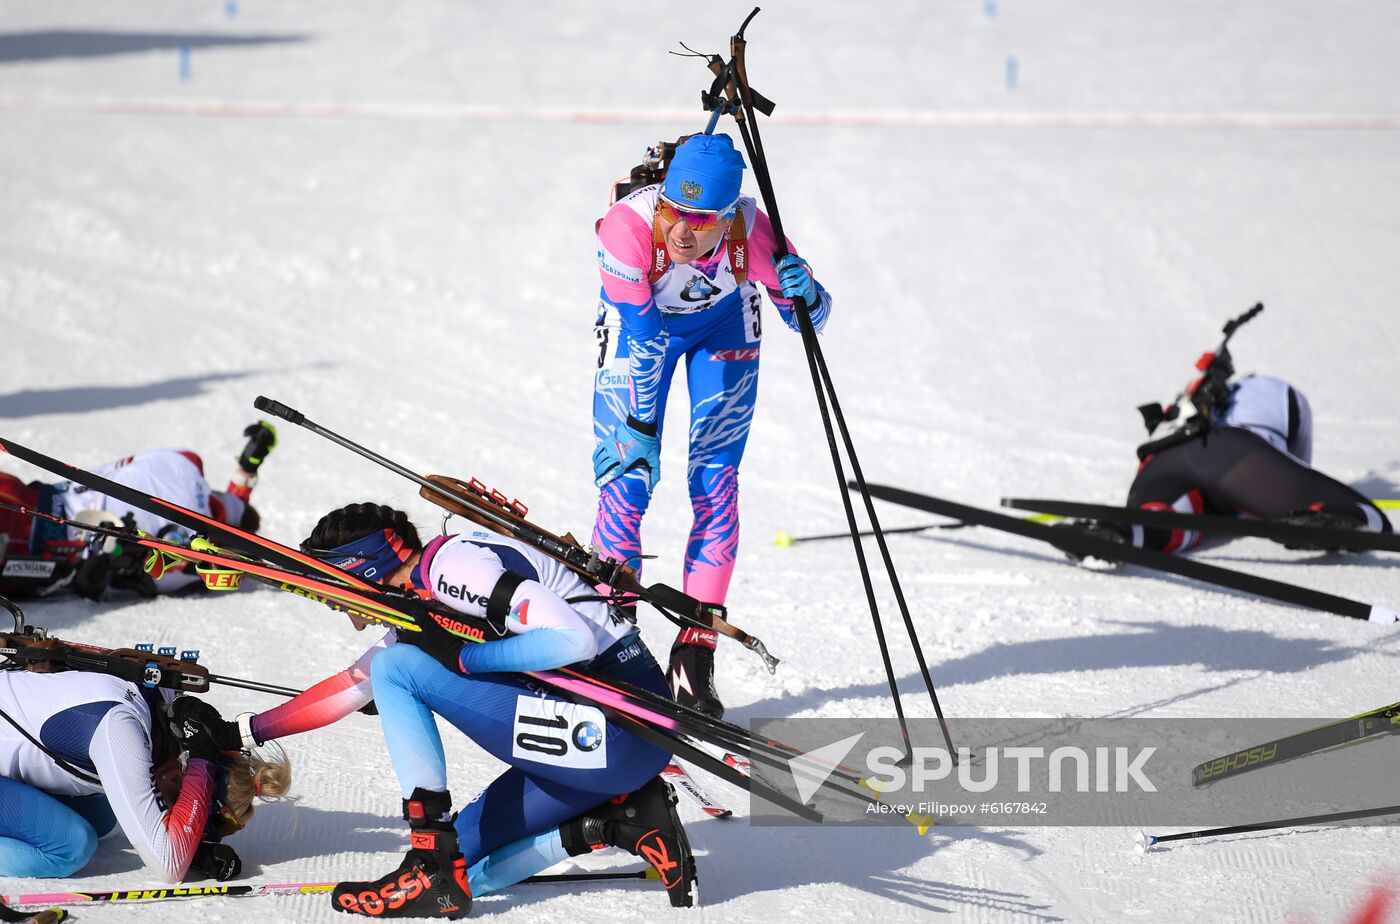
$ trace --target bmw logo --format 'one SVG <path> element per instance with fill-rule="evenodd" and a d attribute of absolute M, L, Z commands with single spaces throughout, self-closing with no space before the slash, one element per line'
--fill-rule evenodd
<path fill-rule="evenodd" d="M 592 722 L 584 721 L 575 726 L 572 733 L 573 742 L 579 750 L 589 752 L 595 750 L 602 744 L 603 738 L 600 729 Z"/>

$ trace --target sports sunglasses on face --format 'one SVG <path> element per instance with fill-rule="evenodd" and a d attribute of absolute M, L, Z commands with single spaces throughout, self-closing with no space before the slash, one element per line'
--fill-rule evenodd
<path fill-rule="evenodd" d="M 732 218 L 735 211 L 735 202 L 720 210 L 700 210 L 684 208 L 670 201 L 664 196 L 658 196 L 658 212 L 662 219 L 670 223 L 684 220 L 688 227 L 695 232 L 709 231 L 717 227 L 720 220 Z"/>

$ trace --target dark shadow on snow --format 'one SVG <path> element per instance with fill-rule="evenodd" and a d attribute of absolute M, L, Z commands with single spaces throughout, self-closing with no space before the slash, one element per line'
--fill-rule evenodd
<path fill-rule="evenodd" d="M 840 883 L 876 897 L 904 904 L 919 912 L 965 915 L 974 910 L 1027 921 L 1057 922 L 1063 919 L 1048 912 L 1052 904 L 1048 896 L 1033 896 L 1003 889 L 973 886 L 908 874 L 901 871 L 957 841 L 972 839 L 1012 851 L 1023 860 L 1031 860 L 1042 853 L 1014 829 L 933 829 L 923 837 L 907 825 L 872 827 L 779 827 L 707 820 L 687 827 L 696 848 L 707 852 L 698 859 L 701 897 L 707 907 L 716 907 L 741 896 L 766 892 L 778 893 L 798 886 Z"/>
<path fill-rule="evenodd" d="M 258 374 L 251 371 L 180 377 L 138 385 L 78 386 L 41 390 L 26 390 L 0 396 L 0 419 L 11 419 L 54 414 L 72 414 L 111 410 L 165 400 L 178 400 L 203 395 L 216 383 L 239 380 Z"/>
<path fill-rule="evenodd" d="M 972 838 L 1014 851 L 1026 861 L 1042 853 L 1012 830 L 935 829 L 923 837 L 907 826 L 804 828 L 799 833 L 788 827 L 751 825 L 741 820 L 722 821 L 707 819 L 685 825 L 697 855 L 698 889 L 702 907 L 714 909 L 735 898 L 768 892 L 779 893 L 797 886 L 837 883 L 928 913 L 961 914 L 973 909 L 1046 924 L 1065 920 L 1048 912 L 1052 902 L 1004 889 L 976 887 L 908 875 L 900 871 L 955 841 Z M 627 881 L 592 885 L 520 885 L 486 897 L 473 907 L 473 915 L 487 916 L 557 897 L 563 888 L 571 891 L 612 889 L 632 895 L 644 892 L 647 901 L 666 903 L 657 883 Z M 571 872 L 602 868 L 602 864 L 585 860 L 557 870 Z M 626 854 L 608 851 L 609 868 Z"/>
<path fill-rule="evenodd" d="M 315 808 L 294 802 L 280 802 L 269 804 L 258 804 L 255 818 L 239 836 L 243 843 L 232 842 L 244 863 L 243 877 L 255 875 L 260 866 L 325 855 L 328 849 L 351 851 L 358 854 L 401 853 L 408 847 L 408 827 L 400 817 L 363 812 Z M 367 879 L 381 875 L 385 870 L 367 868 L 362 871 Z"/>
<path fill-rule="evenodd" d="M 1211 554 L 1188 556 L 1193 560 L 1245 574 L 1250 573 L 1218 562 L 1239 562 L 1243 563 L 1319 565 L 1351 563 L 1386 568 L 1395 567 L 1397 562 L 1374 553 L 1360 555 L 1323 553 L 1292 553 L 1299 556 L 1310 555 L 1285 560 L 1255 556 L 1241 557 L 1220 555 L 1215 553 L 1229 541 L 1219 541 L 1202 550 Z M 1149 578 L 1235 597 L 1286 607 L 1291 604 L 1254 594 L 1134 564 L 1123 564 L 1114 570 L 1094 571 L 1108 578 L 1132 576 Z M 917 539 L 927 542 L 944 543 L 1038 561 L 1060 561 L 1068 566 L 1079 567 L 1057 550 L 1044 553 L 1004 547 L 949 537 L 919 535 Z M 1087 572 L 1094 569 L 1080 568 Z M 1297 581 L 1282 581 L 1289 584 Z"/>
<path fill-rule="evenodd" d="M 1274 673 L 1296 673 L 1352 657 L 1362 651 L 1328 639 L 1283 639 L 1261 631 L 1225 629 L 1206 625 L 1176 626 L 1160 622 L 1139 623 L 1119 622 L 1132 630 L 1109 635 L 1091 635 L 993 644 L 975 653 L 929 666 L 937 690 L 1009 676 L 1190 666 L 1218 672 L 1258 671 Z M 828 689 L 814 688 L 772 697 L 729 710 L 725 718 L 738 723 L 813 710 L 835 701 L 872 697 L 888 698 L 888 683 L 883 679 L 867 683 Z M 927 702 L 920 676 L 909 673 L 897 683 L 907 702 Z"/>
<path fill-rule="evenodd" d="M 1376 473 L 1368 475 L 1364 478 L 1351 484 L 1353 488 L 1368 498 L 1377 499 L 1392 499 L 1400 497 L 1400 484 L 1385 475 Z M 1394 468 L 1399 462 L 1392 462 L 1389 467 Z"/>
<path fill-rule="evenodd" d="M 26 32 L 0 33 L 0 65 L 65 58 L 93 58 L 183 48 L 198 49 L 307 42 L 309 35 L 231 35 L 62 30 L 47 30 Z"/>

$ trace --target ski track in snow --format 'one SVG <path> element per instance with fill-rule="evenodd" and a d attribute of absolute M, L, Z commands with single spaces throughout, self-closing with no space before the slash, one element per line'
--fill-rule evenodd
<path fill-rule="evenodd" d="M 593 222 L 645 144 L 701 128 L 702 66 L 667 54 L 677 40 L 718 52 L 750 7 L 652 8 L 641 18 L 597 2 L 480 6 L 432 0 L 390 10 L 368 2 L 37 4 L 0 0 L 0 304 L 7 373 L 0 387 L 0 433 L 60 458 L 92 466 L 138 449 L 191 445 L 217 482 L 231 469 L 255 395 L 267 394 L 415 470 L 473 476 L 527 502 L 539 524 L 586 537 L 592 517 L 590 390 L 596 286 Z M 1121 502 L 1142 428 L 1132 406 L 1173 395 L 1226 320 L 1260 299 L 1269 309 L 1231 342 L 1238 364 L 1297 382 L 1316 411 L 1316 464 L 1374 496 L 1399 496 L 1400 114 L 1395 99 L 1400 8 L 1354 0 L 1244 0 L 893 2 L 880 6 L 776 0 L 749 27 L 749 76 L 780 108 L 762 127 L 787 229 L 838 303 L 822 343 L 868 479 L 992 508 L 1003 494 Z M 701 874 L 702 908 L 675 913 L 655 885 L 528 887 L 482 899 L 473 914 L 494 920 L 911 921 L 1337 921 L 1396 866 L 1393 826 L 1298 830 L 1165 845 L 1138 857 L 1127 828 L 785 829 L 708 819 L 682 801 Z M 1400 632 L 1126 569 L 1108 577 L 1068 567 L 1052 549 L 982 529 L 892 535 L 888 543 L 949 716 L 1343 716 L 1393 701 Z M 762 394 L 744 468 L 744 549 L 729 600 L 733 617 L 784 659 L 775 677 L 734 646 L 719 661 L 719 683 L 734 719 L 892 714 L 850 543 L 838 540 L 774 548 L 771 535 L 833 532 L 843 524 L 800 341 L 768 311 Z M 234 842 L 254 883 L 378 876 L 405 848 L 398 793 L 374 718 L 358 717 L 286 745 L 298 769 L 295 802 L 268 806 Z M 30 621 L 92 643 L 197 646 L 214 672 L 300 687 L 344 666 L 370 641 L 327 612 L 260 587 L 221 599 L 34 603 Z M 287 425 L 256 493 L 267 534 L 295 544 L 326 509 L 366 498 L 405 506 L 430 533 L 440 520 L 407 483 Z M 1400 605 L 1400 575 L 1392 558 L 1313 556 L 1246 539 L 1203 554 L 1203 560 L 1372 602 Z M 79 921 L 341 920 L 324 897 L 271 897 L 77 909 Z M 661 482 L 645 527 L 649 578 L 677 583 L 690 512 L 682 479 Z M 151 885 L 119 836 L 74 881 L 0 881 L 0 894 Z M 908 713 L 932 716 L 889 585 L 875 585 Z M 454 796 L 464 802 L 499 770 L 459 736 L 446 735 Z M 746 798 L 699 770 L 694 777 L 742 817 Z M 267 707 L 265 695 L 220 689 L 224 712 Z M 642 614 L 652 651 L 668 650 L 672 626 Z M 929 522 L 920 513 L 879 505 L 885 527 Z M 577 869 L 634 864 L 612 853 L 579 859 Z M 662 469 L 684 472 L 683 446 L 670 440 Z"/>

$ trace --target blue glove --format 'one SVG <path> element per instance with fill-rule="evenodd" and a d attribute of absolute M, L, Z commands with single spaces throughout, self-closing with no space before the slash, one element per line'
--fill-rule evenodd
<path fill-rule="evenodd" d="M 639 465 L 646 466 L 648 478 L 648 490 L 653 489 L 659 480 L 660 465 L 659 460 L 660 441 L 655 432 L 655 424 L 643 424 L 630 416 L 601 441 L 593 455 L 596 486 L 600 488 Z"/>
<path fill-rule="evenodd" d="M 806 261 L 796 254 L 788 254 L 779 260 L 776 266 L 783 296 L 790 299 L 802 298 L 809 307 L 815 307 L 819 302 L 816 282 Z"/>

